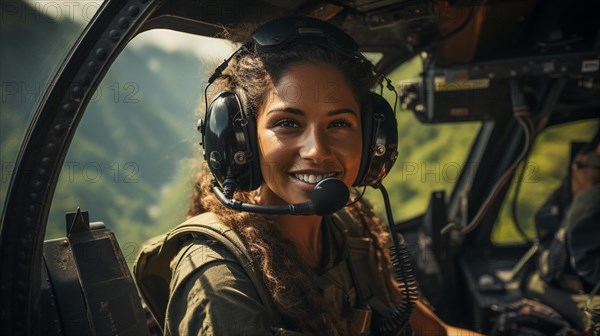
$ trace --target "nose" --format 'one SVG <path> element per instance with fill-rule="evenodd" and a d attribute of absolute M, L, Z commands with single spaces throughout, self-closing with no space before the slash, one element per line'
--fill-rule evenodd
<path fill-rule="evenodd" d="M 315 163 L 321 163 L 327 159 L 331 157 L 332 154 L 330 146 L 327 142 L 326 136 L 323 131 L 315 127 L 311 127 L 306 130 L 303 135 L 300 144 L 300 148 L 299 152 L 301 158 L 309 160 Z"/>

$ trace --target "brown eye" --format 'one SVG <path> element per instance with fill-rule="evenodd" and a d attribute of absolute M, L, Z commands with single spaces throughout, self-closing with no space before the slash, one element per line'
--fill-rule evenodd
<path fill-rule="evenodd" d="M 352 123 L 345 119 L 337 119 L 339 120 L 335 120 L 330 124 L 330 128 L 348 128 L 352 127 Z"/>
<path fill-rule="evenodd" d="M 289 119 L 283 119 L 281 120 L 280 120 L 275 123 L 274 124 L 275 127 L 290 128 L 295 128 L 299 127 L 299 125 L 296 121 Z"/>

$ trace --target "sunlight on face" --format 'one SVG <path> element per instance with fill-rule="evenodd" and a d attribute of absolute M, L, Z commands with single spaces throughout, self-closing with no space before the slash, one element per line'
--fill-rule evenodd
<path fill-rule="evenodd" d="M 261 167 L 264 183 L 260 190 L 260 204 L 284 204 L 306 202 L 318 181 L 327 176 L 339 177 L 347 186 L 351 186 L 357 176 L 360 164 L 362 148 L 362 134 L 360 114 L 360 105 L 345 77 L 335 66 L 323 64 L 299 64 L 291 67 L 276 84 L 257 116 L 257 128 Z"/>

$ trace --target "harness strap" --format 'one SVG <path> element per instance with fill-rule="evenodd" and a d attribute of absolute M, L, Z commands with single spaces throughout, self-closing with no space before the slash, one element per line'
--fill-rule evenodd
<path fill-rule="evenodd" d="M 250 257 L 247 253 L 247 250 L 237 235 L 228 227 L 213 213 L 207 212 L 189 219 L 179 225 L 164 235 L 159 237 L 142 250 L 134 267 L 134 274 L 140 293 L 159 325 L 164 329 L 165 315 L 169 297 L 172 274 L 170 268 L 170 263 L 179 264 L 173 258 L 177 255 L 183 243 L 187 240 L 198 235 L 204 235 L 219 242 L 228 250 L 232 252 L 246 272 L 271 318 L 276 326 L 284 326 L 274 308 L 274 305 L 262 278 L 252 265 Z M 179 274 L 182 278 L 189 274 Z"/>
<path fill-rule="evenodd" d="M 356 288 L 359 301 L 364 303 L 371 307 L 382 316 L 386 318 L 390 317 L 391 311 L 390 307 L 384 302 L 392 302 L 386 289 L 386 285 L 383 281 L 382 277 L 378 276 L 380 272 L 377 268 L 377 262 L 373 248 L 372 238 L 364 237 L 357 226 L 358 221 L 345 211 L 339 211 L 333 215 L 339 218 L 338 222 L 343 223 L 345 233 L 347 233 L 348 267 Z"/>

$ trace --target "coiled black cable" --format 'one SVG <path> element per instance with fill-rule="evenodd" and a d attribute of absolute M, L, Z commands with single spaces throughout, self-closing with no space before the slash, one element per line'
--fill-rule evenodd
<path fill-rule="evenodd" d="M 390 253 L 394 270 L 394 276 L 401 288 L 402 302 L 396 305 L 388 318 L 381 318 L 376 321 L 376 327 L 380 335 L 391 335 L 397 333 L 401 328 L 405 326 L 415 306 L 418 295 L 418 289 L 416 279 L 413 273 L 410 263 L 408 251 L 405 244 L 400 244 L 391 248 Z"/>
<path fill-rule="evenodd" d="M 405 326 L 416 304 L 418 297 L 418 288 L 416 278 L 413 272 L 407 247 L 403 242 L 399 242 L 398 237 L 394 223 L 389 197 L 386 189 L 380 184 L 373 186 L 380 190 L 383 195 L 388 223 L 392 237 L 393 245 L 390 249 L 390 255 L 392 264 L 394 271 L 394 278 L 400 285 L 402 298 L 401 302 L 396 305 L 388 317 L 382 317 L 374 321 L 376 329 L 379 335 L 395 335 Z"/>

